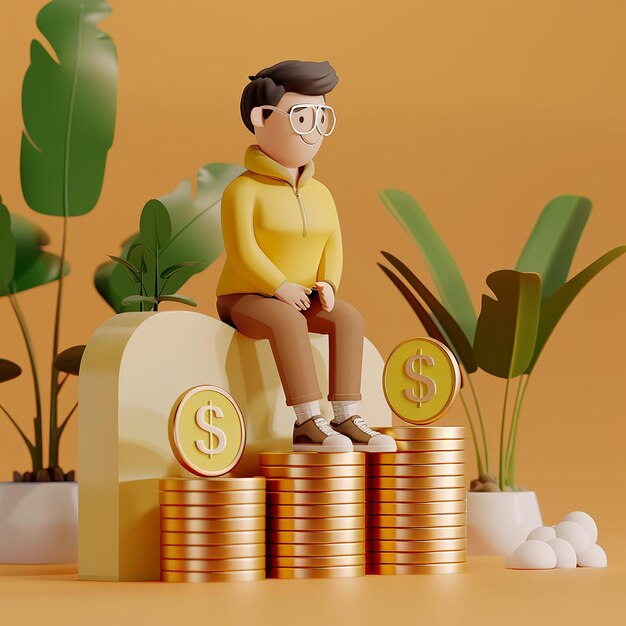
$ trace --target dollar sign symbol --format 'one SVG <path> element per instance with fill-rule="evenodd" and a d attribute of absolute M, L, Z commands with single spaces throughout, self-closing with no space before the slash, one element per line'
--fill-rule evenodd
<path fill-rule="evenodd" d="M 207 447 L 205 441 L 201 439 L 196 440 L 195 444 L 199 451 L 210 456 L 212 458 L 214 454 L 219 454 L 225 450 L 227 442 L 227 437 L 223 430 L 213 425 L 213 415 L 222 418 L 224 417 L 223 413 L 219 406 L 213 405 L 211 400 L 209 404 L 201 407 L 196 411 L 195 418 L 198 427 L 209 434 L 209 441 L 211 447 Z M 211 435 L 216 435 L 218 442 L 217 447 L 213 448 Z M 209 422 L 205 422 L 205 414 L 209 412 Z"/>
<path fill-rule="evenodd" d="M 435 395 L 437 389 L 435 381 L 431 378 L 422 374 L 422 361 L 429 366 L 434 366 L 436 361 L 430 356 L 422 353 L 421 347 L 417 354 L 406 360 L 404 369 L 407 376 L 418 383 L 418 389 L 422 383 L 427 386 L 425 395 L 416 395 L 413 388 L 404 389 L 404 394 L 410 401 L 417 402 L 420 408 L 423 402 L 431 400 Z M 419 361 L 419 373 L 414 370 L 413 365 L 415 361 Z"/>

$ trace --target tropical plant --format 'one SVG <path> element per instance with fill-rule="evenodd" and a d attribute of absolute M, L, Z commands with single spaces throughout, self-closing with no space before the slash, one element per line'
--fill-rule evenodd
<path fill-rule="evenodd" d="M 558 322 L 579 292 L 603 269 L 626 252 L 626 246 L 618 246 L 601 256 L 578 274 L 568 279 L 571 263 L 591 211 L 591 202 L 586 198 L 570 195 L 556 197 L 545 206 L 518 260 L 516 267 L 491 273 L 485 280 L 497 299 L 483 294 L 480 316 L 476 315 L 461 273 L 452 256 L 417 202 L 408 194 L 399 190 L 388 189 L 378 192 L 383 204 L 416 241 L 429 269 L 439 295 L 438 299 L 405 264 L 388 252 L 381 252 L 394 269 L 378 264 L 414 310 L 429 335 L 444 342 L 455 354 L 463 370 L 464 387 L 460 396 L 469 424 L 477 460 L 479 479 L 472 483 L 473 490 L 517 490 L 515 475 L 517 435 L 522 407 L 529 381 L 537 361 Z M 479 367 L 490 374 L 506 380 L 500 428 L 498 478 L 492 477 L 485 422 L 472 377 Z M 517 378 L 518 384 L 512 411 L 508 405 L 510 385 Z M 468 386 L 475 406 L 472 411 L 465 395 Z M 510 412 L 508 436 L 506 426 Z M 475 424 L 477 417 L 480 433 Z"/>
<path fill-rule="evenodd" d="M 77 372 L 76 358 L 80 359 L 84 346 L 76 346 L 59 353 L 59 335 L 62 305 L 63 279 L 70 269 L 65 259 L 68 218 L 85 214 L 93 210 L 101 191 L 107 154 L 113 142 L 117 91 L 117 57 L 113 39 L 95 26 L 112 10 L 105 0 L 53 0 L 39 11 L 36 22 L 55 57 L 36 38 L 31 45 L 31 63 L 25 74 L 22 91 L 22 110 L 25 129 L 22 135 L 20 167 L 22 193 L 29 207 L 39 213 L 61 217 L 63 221 L 61 257 L 40 250 L 50 239 L 43 230 L 17 215 L 10 216 L 3 204 L 0 219 L 0 295 L 8 297 L 26 344 L 35 390 L 34 441 L 29 438 L 4 408 L 4 412 L 15 426 L 29 448 L 33 471 L 14 475 L 15 480 L 54 480 L 73 479 L 73 473 L 64 474 L 58 466 L 60 437 L 77 406 L 59 423 L 58 416 L 58 394 L 68 376 Z M 36 365 L 32 340 L 15 294 L 55 280 L 58 286 L 55 310 L 49 425 L 48 468 L 44 469 L 43 417 L 38 369 Z M 5 362 L 5 373 L 18 374 Z M 59 382 L 61 372 L 66 374 Z"/>

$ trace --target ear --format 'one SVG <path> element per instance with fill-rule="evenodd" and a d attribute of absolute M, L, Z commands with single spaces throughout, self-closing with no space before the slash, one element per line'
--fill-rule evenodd
<path fill-rule="evenodd" d="M 253 126 L 258 127 L 264 127 L 263 109 L 260 107 L 254 107 L 250 113 L 250 118 Z"/>

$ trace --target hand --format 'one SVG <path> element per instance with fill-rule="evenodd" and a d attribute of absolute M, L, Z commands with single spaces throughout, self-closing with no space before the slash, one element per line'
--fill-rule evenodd
<path fill-rule="evenodd" d="M 274 295 L 280 300 L 294 307 L 300 311 L 304 311 L 310 307 L 310 300 L 308 297 L 312 290 L 296 283 L 288 282 L 284 282 L 276 291 Z"/>
<path fill-rule="evenodd" d="M 329 283 L 319 281 L 321 282 L 316 282 L 321 304 L 323 310 L 330 312 L 334 308 L 335 302 L 335 296 L 333 287 Z"/>

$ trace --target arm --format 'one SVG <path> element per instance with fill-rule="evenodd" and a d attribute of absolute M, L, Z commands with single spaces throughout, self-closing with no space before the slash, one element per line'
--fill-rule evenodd
<path fill-rule="evenodd" d="M 334 203 L 331 198 L 334 214 L 334 222 L 333 229 L 327 241 L 322 254 L 317 274 L 317 281 L 325 282 L 330 284 L 336 294 L 341 279 L 343 264 L 342 240 L 340 226 Z"/>

